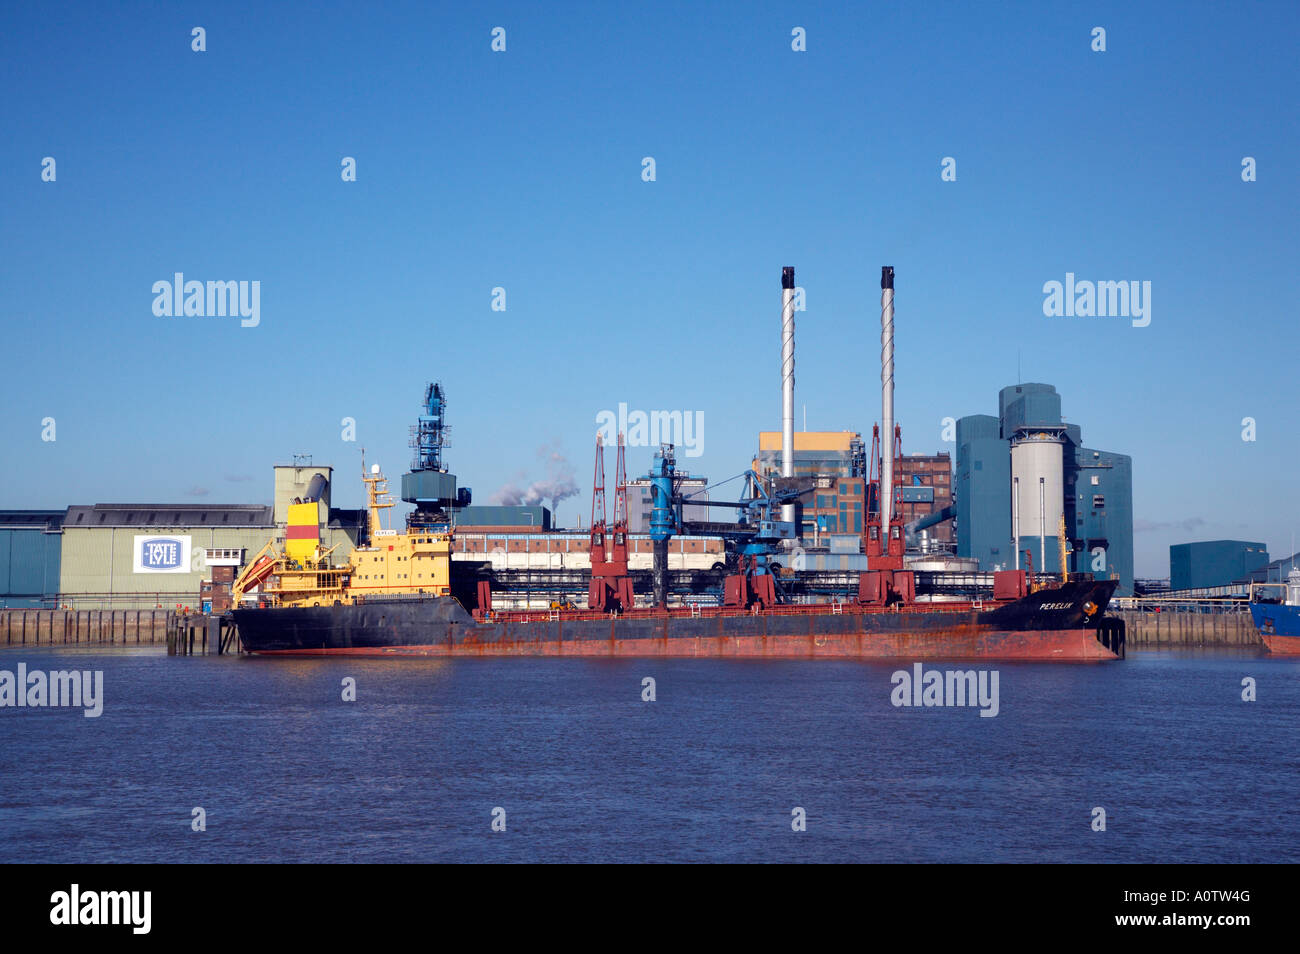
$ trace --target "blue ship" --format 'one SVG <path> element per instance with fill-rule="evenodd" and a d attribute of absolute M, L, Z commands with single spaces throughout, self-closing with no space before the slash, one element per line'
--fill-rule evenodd
<path fill-rule="evenodd" d="M 1285 583 L 1272 583 L 1252 584 L 1249 607 L 1256 627 L 1269 652 L 1284 655 L 1300 655 L 1300 569 L 1293 567 Z"/>

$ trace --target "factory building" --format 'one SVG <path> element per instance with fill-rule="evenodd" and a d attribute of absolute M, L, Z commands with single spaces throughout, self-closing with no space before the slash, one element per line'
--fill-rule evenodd
<path fill-rule="evenodd" d="M 866 510 L 867 452 L 859 432 L 843 431 L 835 432 L 794 432 L 794 476 L 813 478 L 815 490 L 804 498 L 801 534 L 803 545 L 815 548 L 827 546 L 834 552 L 859 552 Z M 897 458 L 894 463 L 895 484 L 901 498 L 902 516 L 905 524 L 952 505 L 952 460 L 946 452 L 934 455 L 914 454 Z M 782 433 L 766 430 L 759 435 L 759 449 L 753 469 L 766 478 L 780 475 Z M 950 545 L 954 535 L 950 523 L 941 523 L 927 531 L 930 540 Z"/>
<path fill-rule="evenodd" d="M 458 528 L 471 529 L 476 532 L 495 531 L 505 533 L 538 532 L 550 531 L 553 526 L 553 515 L 550 509 L 542 505 L 522 506 L 498 505 L 472 505 L 458 509 L 455 514 L 455 522 Z"/>
<path fill-rule="evenodd" d="M 866 452 L 860 433 L 851 431 L 807 432 L 796 431 L 793 435 L 794 476 L 815 476 L 821 474 L 860 476 L 865 472 Z M 755 458 L 755 470 L 764 477 L 780 475 L 782 444 L 782 433 L 778 431 L 762 431 L 759 435 L 759 451 Z"/>
<path fill-rule="evenodd" d="M 302 461 L 274 467 L 274 503 L 270 506 L 259 504 L 103 504 L 70 506 L 63 517 L 58 590 L 60 604 L 73 609 L 142 609 L 186 607 L 200 611 L 216 583 L 218 592 L 271 538 L 283 545 L 290 504 L 317 501 L 323 524 L 321 547 L 336 547 L 330 557 L 335 563 L 345 560 L 365 530 L 365 510 L 342 510 L 329 507 L 331 469 Z"/>
<path fill-rule="evenodd" d="M 1121 594 L 1133 592 L 1132 465 L 1130 456 L 1084 447 L 1079 426 L 1063 422 L 1060 396 L 1051 384 L 1029 383 L 1003 388 L 999 395 L 999 416 L 973 415 L 959 419 L 956 430 L 957 449 L 956 498 L 958 555 L 977 559 L 983 570 L 1025 568 L 1030 561 L 1036 570 L 1061 573 L 1059 537 L 1064 523 L 1067 571 L 1119 577 Z"/>
<path fill-rule="evenodd" d="M 59 588 L 61 549 L 61 526 L 66 512 L 42 510 L 0 510 L 0 608 L 39 607 L 55 605 Z"/>
<path fill-rule="evenodd" d="M 951 456 L 946 451 L 934 455 L 908 454 L 894 460 L 895 486 L 899 488 L 902 521 L 907 524 L 953 505 Z M 954 531 L 952 521 L 943 521 L 924 531 L 928 541 L 926 549 L 933 543 L 939 549 L 951 549 L 954 542 Z"/>
<path fill-rule="evenodd" d="M 793 475 L 813 479 L 814 491 L 802 500 L 802 519 L 800 534 L 803 545 L 816 548 L 826 546 L 835 551 L 860 550 L 860 545 L 849 538 L 854 535 L 860 540 L 864 516 L 866 453 L 860 433 L 851 431 L 797 432 L 793 432 Z M 754 470 L 765 478 L 775 478 L 781 474 L 782 431 L 762 431 L 759 435 L 759 448 L 754 460 Z"/>
<path fill-rule="evenodd" d="M 812 493 L 803 499 L 803 540 L 811 541 L 814 547 L 823 543 L 835 549 L 840 546 L 839 537 L 847 537 L 846 544 L 855 539 L 860 541 L 864 517 L 865 478 L 833 473 L 819 473 L 814 476 L 814 488 Z M 860 546 L 851 547 L 856 553 Z"/>
<path fill-rule="evenodd" d="M 1269 555 L 1265 543 L 1228 540 L 1216 540 L 1170 545 L 1170 589 L 1174 591 L 1220 586 L 1246 579 L 1255 571 L 1269 564 Z"/>
<path fill-rule="evenodd" d="M 199 610 L 203 583 L 212 581 L 207 556 L 224 561 L 233 558 L 242 563 L 275 534 L 272 507 L 262 505 L 160 504 L 103 504 L 70 506 L 65 517 L 59 590 L 62 604 L 73 609 L 172 609 L 178 604 Z"/>

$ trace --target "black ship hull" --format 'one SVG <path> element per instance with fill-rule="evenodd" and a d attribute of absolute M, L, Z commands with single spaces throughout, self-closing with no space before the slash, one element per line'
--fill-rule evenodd
<path fill-rule="evenodd" d="M 363 603 L 322 607 L 241 609 L 232 612 L 244 650 L 258 654 L 344 655 L 497 656 L 520 655 L 662 657 L 813 657 L 914 659 L 1101 660 L 1119 658 L 1123 652 L 1123 624 L 1102 618 L 1117 583 L 1110 580 L 1069 583 L 1003 603 L 917 603 L 901 608 L 860 607 L 849 603 L 785 606 L 758 612 L 726 608 L 663 611 L 636 610 L 617 616 L 581 612 L 505 614 L 478 621 L 452 597 L 368 598 Z"/>

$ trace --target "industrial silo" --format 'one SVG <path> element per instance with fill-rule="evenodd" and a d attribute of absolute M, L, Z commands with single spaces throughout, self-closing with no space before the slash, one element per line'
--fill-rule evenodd
<path fill-rule="evenodd" d="M 1013 537 L 1017 539 L 1018 565 L 1024 567 L 1023 551 L 1032 552 L 1034 570 L 1058 574 L 1061 570 L 1059 555 L 1058 531 L 1064 508 L 1063 439 L 1060 432 L 1053 430 L 1025 430 L 1013 437 L 1011 447 L 1012 504 Z"/>

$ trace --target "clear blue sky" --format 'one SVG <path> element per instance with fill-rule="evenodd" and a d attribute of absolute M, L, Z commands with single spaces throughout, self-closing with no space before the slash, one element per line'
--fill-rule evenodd
<path fill-rule="evenodd" d="M 686 465 L 719 481 L 742 470 L 756 449 L 758 430 L 779 428 L 779 275 L 793 264 L 809 308 L 798 316 L 797 399 L 811 429 L 869 429 L 879 414 L 879 266 L 897 267 L 898 407 L 906 451 L 942 451 L 940 419 L 996 410 L 997 389 L 1021 379 L 1054 383 L 1089 445 L 1134 456 L 1138 575 L 1166 575 L 1169 543 L 1226 537 L 1264 540 L 1281 556 L 1296 529 L 1297 147 L 1297 4 L 617 4 L 325 4 L 5 5 L 1 35 L 0 315 L 4 345 L 1 508 L 151 500 L 270 501 L 272 464 L 300 451 L 337 467 L 336 504 L 360 504 L 359 446 L 396 481 L 409 462 L 408 433 L 427 379 L 445 383 L 454 432 L 447 462 L 482 503 L 501 485 L 545 476 L 538 448 L 559 442 L 583 491 L 560 507 L 566 524 L 588 509 L 595 414 L 619 406 L 704 412 L 704 454 Z M 1153 321 L 1043 317 L 1043 283 L 1070 272 L 1084 279 L 1151 281 Z M 180 271 L 193 279 L 261 281 L 261 321 L 154 317 L 152 285 Z M 341 157 L 357 158 L 358 182 L 340 181 Z M 1258 182 L 1241 181 L 1241 157 L 1257 158 Z M 940 181 L 942 157 L 957 159 L 957 182 Z M 357 443 L 341 441 L 342 417 L 357 419 Z M 492 287 L 507 289 L 507 312 L 490 310 Z M 635 448 L 628 469 L 644 473 L 651 451 Z M 656 158 L 657 182 L 641 181 L 642 156 Z M 1107 29 L 1107 52 L 1091 51 L 1092 27 Z M 41 182 L 42 157 L 57 159 L 57 181 Z M 494 26 L 506 28 L 507 52 L 490 51 Z M 205 27 L 207 52 L 191 51 L 192 27 Z M 793 27 L 807 29 L 807 52 L 791 51 Z M 1258 440 L 1240 439 L 1244 416 L 1257 419 Z M 56 418 L 57 441 L 40 440 L 44 417 Z"/>

